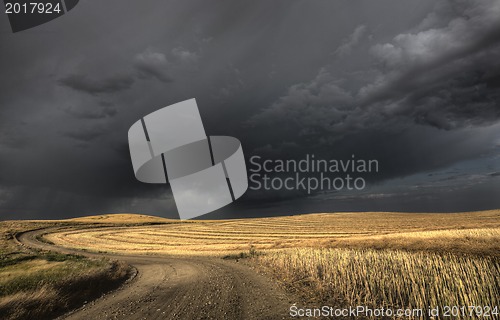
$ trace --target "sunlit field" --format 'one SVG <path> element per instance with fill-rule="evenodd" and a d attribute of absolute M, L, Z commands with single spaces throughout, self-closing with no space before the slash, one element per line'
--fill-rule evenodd
<path fill-rule="evenodd" d="M 80 227 L 66 229 L 44 236 L 45 239 L 59 245 L 96 251 L 123 253 L 218 255 L 232 254 L 248 250 L 252 247 L 259 251 L 271 251 L 299 247 L 338 247 L 421 250 L 471 253 L 478 254 L 494 254 L 500 252 L 500 211 L 485 211 L 481 212 L 446 214 L 365 213 L 314 214 L 273 218 L 247 219 L 215 221 L 194 221 L 156 220 L 142 216 L 124 215 L 117 217 L 109 215 L 102 218 L 94 217 L 77 219 L 79 223 L 113 222 L 121 219 L 127 223 L 153 222 L 162 224 L 142 226 L 128 226 L 116 225 L 98 228 L 91 227 L 85 228 Z"/>
<path fill-rule="evenodd" d="M 461 255 L 441 254 L 422 252 L 408 252 L 396 250 L 348 249 L 290 249 L 290 250 L 263 255 L 256 257 L 257 263 L 293 290 L 304 296 L 313 297 L 315 301 L 321 305 L 382 307 L 416 309 L 425 309 L 429 306 L 435 307 L 454 306 L 498 306 L 500 302 L 500 260 L 490 257 L 469 257 Z M 489 318 L 498 319 L 497 315 L 490 313 Z M 470 319 L 470 313 L 458 318 Z"/>
<path fill-rule="evenodd" d="M 362 305 L 374 308 L 420 308 L 452 306 L 498 306 L 500 293 L 500 210 L 477 212 L 441 214 L 425 213 L 350 213 L 316 214 L 269 218 L 210 221 L 179 221 L 141 215 L 116 215 L 94 216 L 62 221 L 59 227 L 43 235 L 40 240 L 52 244 L 95 252 L 107 252 L 120 254 L 197 255 L 220 257 L 246 263 L 257 271 L 268 274 L 290 291 L 305 305 L 329 305 L 343 307 Z M 475 318 L 468 315 L 454 317 L 460 319 Z M 410 317 L 410 319 L 428 319 L 424 317 Z M 489 319 L 500 318 L 492 313 Z"/>
<path fill-rule="evenodd" d="M 300 297 L 304 304 L 317 305 L 352 306 L 362 305 L 374 308 L 421 308 L 451 306 L 498 306 L 500 293 L 500 210 L 479 212 L 444 214 L 364 213 L 316 214 L 271 218 L 212 221 L 154 221 L 162 224 L 142 226 L 115 225 L 102 228 L 66 229 L 46 235 L 45 239 L 59 245 L 97 251 L 144 254 L 211 255 L 236 258 L 250 257 L 246 261 L 256 269 L 273 277 L 289 290 Z M 83 223 L 117 220 L 111 214 L 103 218 L 94 217 L 79 219 Z M 129 224 L 149 219 L 127 217 L 124 221 Z M 492 314 L 491 319 L 495 319 L 498 315 Z"/>

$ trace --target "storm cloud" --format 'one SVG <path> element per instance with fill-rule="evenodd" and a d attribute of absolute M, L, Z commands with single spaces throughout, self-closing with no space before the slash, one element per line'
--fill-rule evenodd
<path fill-rule="evenodd" d="M 166 58 L 165 54 L 153 51 L 149 49 L 137 55 L 134 62 L 134 66 L 138 71 L 140 77 L 145 78 L 152 77 L 157 79 L 163 82 L 169 82 L 172 80 L 168 73 L 168 62 Z"/>
<path fill-rule="evenodd" d="M 361 193 L 323 192 L 308 194 L 290 190 L 250 191 L 233 205 L 207 216 L 215 218 L 344 210 L 470 210 L 498 207 L 499 169 L 500 141 L 500 69 L 497 61 L 500 54 L 500 0 L 444 1 L 423 0 L 339 1 L 198 1 L 110 1 L 100 2 L 83 1 L 69 15 L 33 29 L 11 34 L 6 16 L 0 16 L 0 38 L 2 42 L 0 85 L 4 88 L 0 97 L 0 213 L 3 217 L 44 218 L 113 212 L 136 212 L 177 217 L 169 186 L 138 183 L 133 174 L 127 142 L 127 129 L 141 117 L 165 106 L 196 97 L 208 135 L 231 135 L 241 140 L 246 158 L 257 155 L 267 159 L 301 159 L 308 153 L 324 159 L 366 158 L 380 161 L 380 172 L 367 176 L 368 188 Z M 128 10 L 114 11 L 117 4 Z M 463 200 L 453 205 L 454 196 Z"/>
<path fill-rule="evenodd" d="M 108 93 L 112 93 L 122 91 L 130 88 L 134 82 L 133 78 L 127 75 L 118 75 L 107 78 L 101 79 L 90 79 L 87 75 L 77 74 L 73 74 L 64 77 L 59 80 L 60 84 L 68 87 L 75 90 L 91 94 Z"/>

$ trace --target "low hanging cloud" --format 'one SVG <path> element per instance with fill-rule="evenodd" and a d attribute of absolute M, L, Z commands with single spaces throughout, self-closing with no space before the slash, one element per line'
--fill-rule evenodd
<path fill-rule="evenodd" d="M 170 65 L 165 55 L 148 48 L 141 53 L 137 54 L 131 63 L 135 72 L 132 71 L 117 75 L 101 78 L 97 78 L 91 77 L 85 74 L 77 73 L 68 75 L 59 79 L 57 84 L 70 88 L 74 90 L 92 95 L 107 94 L 115 93 L 127 90 L 131 88 L 137 78 L 142 79 L 155 79 L 162 82 L 171 82 L 172 78 L 169 74 Z"/>
<path fill-rule="evenodd" d="M 177 48 L 172 49 L 171 54 L 172 52 L 173 57 L 179 61 L 180 63 L 187 64 L 193 64 L 197 63 L 200 57 L 198 53 L 190 51 L 181 47 L 177 47 Z"/>
<path fill-rule="evenodd" d="M 136 54 L 131 63 L 132 71 L 121 74 L 102 78 L 95 78 L 85 74 L 77 73 L 71 74 L 63 77 L 58 80 L 58 84 L 74 90 L 92 95 L 107 94 L 116 93 L 130 89 L 137 79 L 147 80 L 148 79 L 154 79 L 164 83 L 174 81 L 170 71 L 175 65 L 169 61 L 164 53 L 156 51 L 150 48 L 146 48 L 143 52 Z M 194 65 L 200 57 L 198 53 L 194 52 L 179 47 L 173 49 L 171 53 L 172 57 L 176 61 L 179 66 L 185 65 L 186 66 Z M 100 117 L 95 113 L 89 117 Z M 105 116 L 107 115 L 102 113 L 100 114 Z"/>
<path fill-rule="evenodd" d="M 344 57 L 350 54 L 355 46 L 358 45 L 362 38 L 366 33 L 367 27 L 364 25 L 358 25 L 353 32 L 347 39 L 344 43 L 335 50 L 334 54 L 340 57 Z"/>
<path fill-rule="evenodd" d="M 63 136 L 82 142 L 89 142 L 101 137 L 109 133 L 109 129 L 104 126 L 100 125 L 93 125 L 91 126 L 86 126 L 78 129 L 74 129 L 63 133 Z"/>
<path fill-rule="evenodd" d="M 83 74 L 71 74 L 62 78 L 58 82 L 60 85 L 68 87 L 74 90 L 90 94 L 92 95 L 113 93 L 129 89 L 134 84 L 134 78 L 130 75 L 125 74 L 123 75 L 117 75 L 101 79 L 92 78 Z"/>
<path fill-rule="evenodd" d="M 146 49 L 145 51 L 135 56 L 134 67 L 138 72 L 140 78 L 154 78 L 162 82 L 170 82 L 173 80 L 169 74 L 169 63 L 164 53 L 156 52 L 151 49 Z"/>
<path fill-rule="evenodd" d="M 249 124 L 254 126 L 259 125 L 272 125 L 277 121 L 285 123 L 296 131 L 298 135 L 302 136 L 311 134 L 321 129 L 321 134 L 324 130 L 331 131 L 344 132 L 354 109 L 355 100 L 352 93 L 342 88 L 342 81 L 336 78 L 325 69 L 321 69 L 316 77 L 310 82 L 297 84 L 290 87 L 286 95 L 282 97 L 272 105 L 260 113 L 254 116 L 249 120 Z"/>
<path fill-rule="evenodd" d="M 112 117 L 116 115 L 118 111 L 114 106 L 106 104 L 100 104 L 97 106 L 92 107 L 84 106 L 86 107 L 80 106 L 74 106 L 66 107 L 65 112 L 75 118 L 80 119 L 100 119 Z"/>

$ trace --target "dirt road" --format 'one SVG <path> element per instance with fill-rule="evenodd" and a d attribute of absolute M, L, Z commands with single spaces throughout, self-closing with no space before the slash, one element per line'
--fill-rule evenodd
<path fill-rule="evenodd" d="M 189 257 L 142 256 L 89 253 L 53 245 L 38 241 L 36 236 L 52 230 L 44 229 L 24 233 L 18 236 L 19 241 L 29 247 L 47 249 L 64 253 L 75 253 L 93 257 L 97 256 L 126 261 L 137 269 L 137 276 L 119 289 L 107 294 L 62 318 L 67 319 L 208 319 L 287 319 L 289 308 L 292 302 L 286 294 L 269 279 L 256 273 L 246 266 L 234 261 L 225 261 L 219 258 Z"/>

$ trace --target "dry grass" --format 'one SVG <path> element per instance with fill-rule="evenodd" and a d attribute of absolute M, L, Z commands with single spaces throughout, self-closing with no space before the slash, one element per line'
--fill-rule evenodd
<path fill-rule="evenodd" d="M 52 264 L 50 269 L 43 270 L 27 268 L 23 274 L 0 285 L 9 289 L 13 293 L 0 297 L 0 313 L 3 319 L 43 319 L 52 318 L 74 308 L 81 306 L 84 301 L 89 301 L 98 297 L 104 292 L 117 287 L 127 276 L 129 267 L 121 262 L 115 262 L 109 263 L 85 259 L 76 264 L 67 261 L 56 264 Z"/>
<path fill-rule="evenodd" d="M 129 267 L 123 263 L 104 260 L 88 259 L 82 256 L 68 255 L 44 251 L 31 250 L 19 245 L 15 240 L 15 233 L 41 227 L 60 226 L 60 222 L 34 222 L 21 221 L 17 222 L 0 222 L 0 319 L 43 319 L 52 318 L 80 305 L 85 301 L 90 300 L 111 289 L 116 287 L 127 278 Z"/>
<path fill-rule="evenodd" d="M 258 256 L 254 260 L 293 290 L 301 292 L 303 296 L 316 298 L 316 302 L 334 306 L 368 306 L 372 308 L 388 307 L 395 308 L 421 308 L 425 309 L 429 306 L 498 306 L 500 302 L 500 261 L 492 257 L 472 257 L 422 252 L 407 252 L 395 250 L 323 249 L 309 249 L 295 249 Z"/>
<path fill-rule="evenodd" d="M 52 309 L 54 301 L 57 301 L 59 293 L 52 287 L 47 285 L 43 285 L 37 290 L 19 292 L 0 299 L 0 310 L 4 319 L 23 319 L 38 318 L 46 314 L 50 314 Z"/>
<path fill-rule="evenodd" d="M 476 254 L 492 254 L 499 251 L 500 235 L 500 210 L 493 211 L 447 214 L 364 213 L 316 214 L 271 218 L 212 221 L 168 221 L 168 224 L 130 227 L 115 226 L 102 228 L 70 229 L 45 236 L 45 239 L 60 245 L 90 250 L 123 253 L 219 255 L 234 254 L 248 250 L 252 244 L 258 251 L 275 251 L 281 249 L 300 247 L 359 247 L 465 252 L 476 250 Z M 135 216 L 124 216 L 125 221 L 135 221 Z"/>

